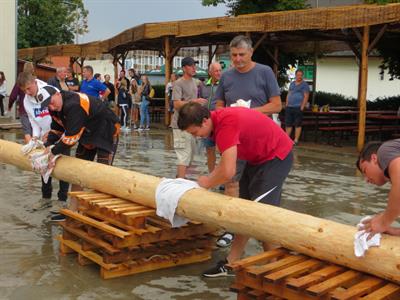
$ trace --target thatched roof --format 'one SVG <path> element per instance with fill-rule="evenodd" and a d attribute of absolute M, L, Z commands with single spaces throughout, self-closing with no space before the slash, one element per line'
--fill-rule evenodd
<path fill-rule="evenodd" d="M 30 57 L 34 60 L 38 60 L 48 56 L 71 56 L 78 57 L 93 56 L 103 53 L 122 53 L 126 51 L 139 49 L 144 50 L 161 50 L 163 46 L 163 39 L 168 36 L 173 38 L 174 46 L 188 47 L 224 44 L 228 44 L 232 37 L 240 33 L 251 34 L 252 40 L 257 40 L 267 33 L 268 37 L 264 37 L 263 44 L 281 45 L 283 49 L 289 50 L 294 47 L 299 51 L 298 46 L 305 45 L 300 51 L 307 50 L 307 42 L 314 41 L 328 41 L 335 51 L 347 48 L 342 42 L 333 46 L 332 41 L 346 42 L 351 41 L 358 42 L 357 33 L 349 29 L 370 25 L 372 36 L 378 32 L 382 25 L 387 24 L 385 38 L 389 39 L 394 35 L 400 34 L 399 24 L 400 20 L 400 4 L 388 4 L 386 5 L 357 5 L 337 7 L 308 9 L 300 10 L 243 15 L 236 17 L 223 17 L 143 24 L 126 30 L 110 39 L 85 44 L 73 45 L 60 45 L 23 49 L 18 50 L 18 58 Z"/>

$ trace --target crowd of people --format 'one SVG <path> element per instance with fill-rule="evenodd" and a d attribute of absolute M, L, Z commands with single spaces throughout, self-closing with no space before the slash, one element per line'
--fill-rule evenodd
<path fill-rule="evenodd" d="M 173 133 L 173 142 L 177 160 L 176 178 L 185 178 L 196 148 L 196 143 L 200 140 L 206 150 L 208 173 L 196 179 L 201 187 L 208 189 L 223 185 L 227 196 L 237 197 L 280 207 L 282 188 L 293 164 L 293 147 L 298 143 L 301 132 L 302 113 L 308 101 L 309 89 L 301 70 L 296 71 L 296 80 L 290 84 L 287 98 L 282 104 L 280 88 L 271 67 L 252 61 L 252 42 L 248 36 L 239 35 L 232 40 L 229 47 L 232 67 L 223 73 L 220 63 L 210 63 L 209 68 L 209 79 L 203 82 L 195 77 L 197 60 L 186 56 L 181 63 L 183 74 L 180 78 L 174 73 L 166 87 L 166 92 L 170 100 L 171 126 Z M 87 160 L 94 160 L 96 156 L 99 163 L 112 165 L 117 148 L 120 130 L 129 132 L 132 127 L 140 131 L 150 129 L 149 104 L 154 92 L 148 77 L 138 75 L 133 69 L 121 71 L 114 85 L 109 74 L 105 74 L 103 83 L 100 74 L 95 74 L 92 66 L 84 66 L 82 70 L 83 79 L 81 83 L 73 76 L 72 70 L 64 67 L 57 68 L 55 76 L 44 82 L 35 77 L 33 65 L 28 63 L 20 74 L 10 96 L 8 110 L 19 100 L 19 111 L 26 144 L 40 140 L 44 143 L 51 163 L 57 154 L 70 155 L 70 148 L 77 143 L 76 157 Z M 392 187 L 389 197 L 388 210 L 364 224 L 370 233 L 384 232 L 400 234 L 391 224 L 400 213 L 400 207 L 397 203 L 398 191 L 397 175 L 400 167 L 399 140 L 382 144 L 367 145 L 360 155 L 357 166 L 370 182 L 379 185 L 391 181 Z M 202 274 L 208 278 L 229 275 L 226 265 L 240 259 L 248 240 L 247 236 L 225 232 L 218 240 L 218 246 L 231 246 L 228 256 L 214 267 Z M 57 201 L 51 201 L 52 188 L 50 180 L 46 182 L 42 180 L 42 200 L 32 209 L 36 210 L 51 206 L 55 210 L 65 205 L 69 184 L 61 181 Z M 3 99 L 5 95 L 5 75 L 0 71 L 0 113 L 4 114 Z M 281 111 L 285 105 L 285 131 L 270 116 Z M 119 118 L 111 108 L 116 100 L 120 113 Z M 61 220 L 63 216 L 54 213 L 53 220 Z M 264 250 L 277 246 L 263 243 Z M 71 190 L 80 190 L 79 186 L 72 185 Z M 295 130 L 293 140 L 291 136 L 293 126 Z"/>

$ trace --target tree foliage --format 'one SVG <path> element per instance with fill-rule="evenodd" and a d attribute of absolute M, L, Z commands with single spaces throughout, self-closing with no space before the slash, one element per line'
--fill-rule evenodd
<path fill-rule="evenodd" d="M 75 36 L 88 32 L 87 19 L 88 12 L 84 7 L 83 0 L 18 0 L 18 49 L 25 48 L 67 43 L 72 43 Z"/>
<path fill-rule="evenodd" d="M 202 4 L 205 6 L 216 6 L 219 4 L 225 4 L 228 8 L 228 14 L 236 16 L 242 14 L 256 13 L 263 12 L 279 11 L 301 9 L 307 7 L 305 0 L 267 0 L 269 1 L 261 0 L 202 0 Z"/>

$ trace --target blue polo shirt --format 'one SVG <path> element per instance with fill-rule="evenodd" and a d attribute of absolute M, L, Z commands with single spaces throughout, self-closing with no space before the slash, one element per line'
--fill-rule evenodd
<path fill-rule="evenodd" d="M 107 88 L 107 86 L 102 83 L 98 80 L 94 78 L 93 77 L 90 81 L 84 80 L 83 80 L 81 85 L 80 92 L 92 96 L 99 98 L 99 94 L 102 90 L 104 92 Z"/>
<path fill-rule="evenodd" d="M 305 94 L 310 92 L 308 83 L 304 81 L 303 81 L 297 85 L 296 84 L 294 80 L 292 83 L 291 81 L 289 88 L 288 103 L 288 107 L 300 107 L 303 101 L 304 97 Z"/>

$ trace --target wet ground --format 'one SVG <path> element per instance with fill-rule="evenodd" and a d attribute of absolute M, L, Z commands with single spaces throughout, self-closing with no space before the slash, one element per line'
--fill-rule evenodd
<path fill-rule="evenodd" d="M 29 212 L 30 206 L 41 197 L 39 177 L 31 172 L 22 171 L 12 166 L 0 163 L 0 285 L 0 299 L 126 299 L 161 300 L 174 299 L 179 300 L 192 299 L 236 299 L 235 294 L 228 291 L 232 278 L 212 279 L 205 279 L 200 276 L 202 272 L 227 253 L 223 250 L 216 251 L 212 261 L 204 263 L 168 269 L 108 280 L 101 280 L 97 266 L 81 266 L 77 264 L 75 256 L 60 257 L 58 251 L 58 242 L 54 240 L 55 235 L 60 234 L 60 229 L 49 222 L 47 211 Z M 283 206 L 289 209 L 348 224 L 356 224 L 361 216 L 375 213 L 382 210 L 386 204 L 386 195 L 389 187 L 378 188 L 366 184 L 356 171 L 355 164 L 355 150 L 351 148 L 335 148 L 310 144 L 304 144 L 295 149 L 295 162 L 294 167 L 284 187 Z M 123 134 L 114 166 L 159 176 L 168 177 L 175 177 L 175 155 L 172 149 L 172 131 L 155 129 L 148 132 Z M 189 175 L 193 178 L 206 171 L 205 159 L 199 154 Z M 22 143 L 22 134 L 18 131 L 0 131 L 0 138 Z M 246 255 L 253 255 L 261 249 L 257 242 L 252 241 L 246 250 Z M 110 177 L 110 182 L 119 179 Z M 58 187 L 53 183 L 55 192 Z"/>

